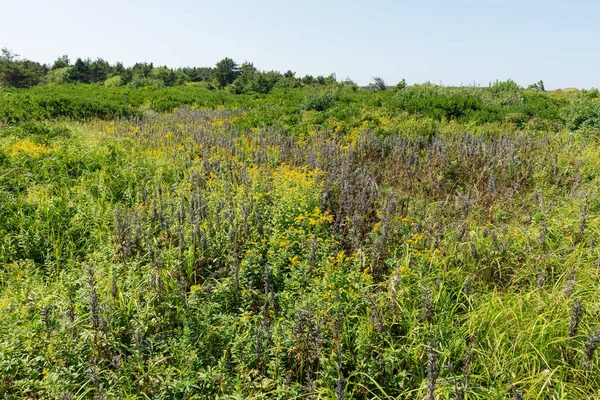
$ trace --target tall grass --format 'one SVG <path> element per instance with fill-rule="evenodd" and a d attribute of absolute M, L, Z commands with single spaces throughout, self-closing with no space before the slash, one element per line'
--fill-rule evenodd
<path fill-rule="evenodd" d="M 308 107 L 304 95 L 275 93 L 254 102 L 238 96 L 224 108 L 181 107 L 173 111 L 96 115 L 90 120 L 75 112 L 70 120 L 7 124 L 0 138 L 0 394 L 4 398 L 428 398 L 479 399 L 499 398 L 596 398 L 600 393 L 598 348 L 600 204 L 597 191 L 600 173 L 599 144 L 593 130 L 566 130 L 559 116 L 521 109 L 526 118 L 545 118 L 547 123 L 478 120 L 469 116 L 505 101 L 522 108 L 519 98 L 485 89 L 425 89 L 427 94 L 339 92 L 329 107 Z M 438 115 L 429 106 L 448 102 L 459 105 L 461 115 Z M 426 100 L 421 112 L 409 108 L 412 96 Z M 558 108 L 564 101 L 541 93 Z M 473 107 L 462 107 L 463 95 Z"/>

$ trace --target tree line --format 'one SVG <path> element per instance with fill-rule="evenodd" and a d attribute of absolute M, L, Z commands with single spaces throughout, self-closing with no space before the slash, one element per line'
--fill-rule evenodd
<path fill-rule="evenodd" d="M 267 93 L 276 87 L 300 87 L 305 85 L 320 84 L 325 85 L 336 82 L 335 74 L 314 77 L 310 75 L 299 77 L 290 70 L 284 73 L 276 71 L 261 71 L 249 62 L 239 64 L 230 58 L 224 58 L 213 67 L 192 67 L 170 68 L 166 66 L 156 66 L 152 63 L 139 62 L 127 68 L 122 62 L 110 63 L 100 57 L 94 60 L 78 58 L 73 63 L 68 55 L 59 56 L 52 64 L 44 64 L 23 58 L 10 50 L 3 48 L 0 55 L 0 86 L 6 87 L 23 88 L 48 84 L 96 84 L 110 87 L 125 86 L 133 88 L 144 87 L 167 87 L 188 84 L 196 84 L 205 86 L 210 89 L 219 88 L 226 88 L 233 93 Z"/>

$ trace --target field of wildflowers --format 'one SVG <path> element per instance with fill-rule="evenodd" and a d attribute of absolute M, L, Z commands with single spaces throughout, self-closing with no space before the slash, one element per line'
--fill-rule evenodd
<path fill-rule="evenodd" d="M 64 90 L 64 104 L 92 104 L 111 89 L 81 86 L 12 92 L 0 101 L 0 261 L 0 398 L 107 399 L 261 399 L 406 399 L 579 399 L 600 397 L 600 216 L 600 102 L 588 93 L 498 92 L 494 89 L 442 88 L 426 85 L 379 93 L 343 87 L 289 90 L 253 97 L 179 86 L 179 98 L 140 89 L 114 90 L 113 104 L 70 115 L 74 108 L 45 108 L 57 91 Z"/>

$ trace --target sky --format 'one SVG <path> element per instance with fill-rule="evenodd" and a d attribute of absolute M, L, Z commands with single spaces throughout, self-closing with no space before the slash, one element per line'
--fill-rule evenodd
<path fill-rule="evenodd" d="M 299 1 L 248 0 L 208 1 L 106 0 L 102 1 L 68 0 L 0 0 L 0 48 L 5 47 L 28 59 L 48 64 L 65 53 L 72 58 L 102 58 L 112 63 L 120 61 L 127 65 L 143 61 L 171 67 L 192 66 L 212 66 L 227 56 L 239 63 L 249 61 L 261 70 L 294 71 L 299 75 L 328 75 L 334 72 L 339 80 L 349 78 L 361 85 L 367 85 L 374 76 L 381 77 L 390 86 L 405 78 L 409 84 L 428 82 L 452 86 L 486 85 L 496 80 L 512 79 L 525 86 L 543 80 L 547 89 L 600 87 L 600 0 L 442 0 Z"/>

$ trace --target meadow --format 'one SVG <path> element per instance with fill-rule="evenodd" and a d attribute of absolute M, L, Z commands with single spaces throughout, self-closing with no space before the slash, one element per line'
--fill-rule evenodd
<path fill-rule="evenodd" d="M 454 88 L 425 84 L 374 91 L 343 82 L 274 89 L 267 93 L 239 93 L 197 85 L 134 88 L 76 84 L 37 86 L 26 89 L 0 89 L 0 399 L 211 399 L 591 399 L 600 397 L 600 194 L 600 99 L 597 90 L 542 91 L 522 89 L 509 80 L 483 88 Z"/>

